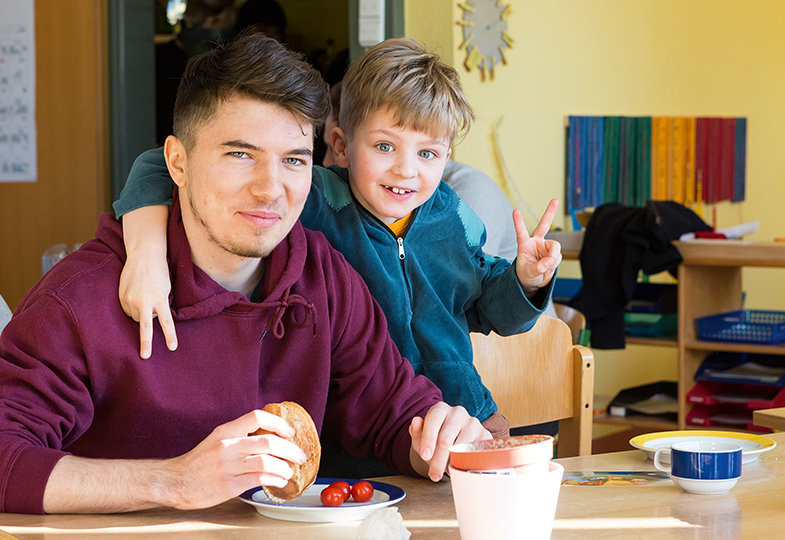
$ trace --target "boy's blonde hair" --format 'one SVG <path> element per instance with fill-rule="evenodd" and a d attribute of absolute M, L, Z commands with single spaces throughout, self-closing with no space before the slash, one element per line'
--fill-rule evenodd
<path fill-rule="evenodd" d="M 358 125 L 370 114 L 382 108 L 388 108 L 397 119 L 399 127 L 404 127 L 447 139 L 450 144 L 458 135 L 467 132 L 474 117 L 472 109 L 464 95 L 456 70 L 442 62 L 438 55 L 429 52 L 417 42 L 408 38 L 393 38 L 384 41 L 372 47 L 348 69 L 342 83 L 339 119 L 339 126 L 350 138 Z"/>

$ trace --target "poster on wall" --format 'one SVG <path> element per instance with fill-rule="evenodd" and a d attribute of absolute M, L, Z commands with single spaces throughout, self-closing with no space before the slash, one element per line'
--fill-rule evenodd
<path fill-rule="evenodd" d="M 37 157 L 35 111 L 35 83 L 34 0 L 0 0 L 0 89 L 0 182 L 35 182 L 37 177 Z"/>

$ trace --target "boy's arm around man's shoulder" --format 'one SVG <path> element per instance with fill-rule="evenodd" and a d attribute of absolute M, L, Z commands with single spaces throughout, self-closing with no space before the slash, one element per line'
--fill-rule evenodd
<path fill-rule="evenodd" d="M 113 203 L 113 208 L 118 219 L 125 214 L 140 207 L 158 205 L 169 205 L 172 201 L 172 192 L 175 185 L 169 173 L 163 151 L 163 147 L 148 150 L 141 154 L 135 159 L 119 199 Z"/>

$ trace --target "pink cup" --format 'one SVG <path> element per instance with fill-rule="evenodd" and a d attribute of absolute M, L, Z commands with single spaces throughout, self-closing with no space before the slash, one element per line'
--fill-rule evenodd
<path fill-rule="evenodd" d="M 548 471 L 534 471 L 516 475 L 513 470 L 501 471 L 465 471 L 449 467 L 450 478 L 460 533 L 462 540 L 511 539 L 550 539 L 564 469 L 559 463 L 549 462 Z"/>
<path fill-rule="evenodd" d="M 513 468 L 518 474 L 533 472 L 547 472 L 549 463 L 553 455 L 553 437 L 546 435 L 524 435 L 515 437 L 507 437 L 453 445 L 450 449 L 450 463 L 454 468 L 465 471 L 476 470 L 488 470 Z"/>

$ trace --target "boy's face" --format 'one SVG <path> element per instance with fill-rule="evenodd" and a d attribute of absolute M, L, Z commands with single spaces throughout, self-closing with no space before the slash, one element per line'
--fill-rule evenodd
<path fill-rule="evenodd" d="M 426 133 L 398 126 L 396 117 L 387 109 L 380 109 L 370 114 L 355 129 L 350 140 L 340 128 L 333 130 L 333 144 L 337 165 L 349 169 L 349 181 L 353 194 L 365 208 L 384 223 L 388 225 L 402 218 L 427 201 L 438 187 L 447 160 L 450 154 L 449 141 Z"/>

